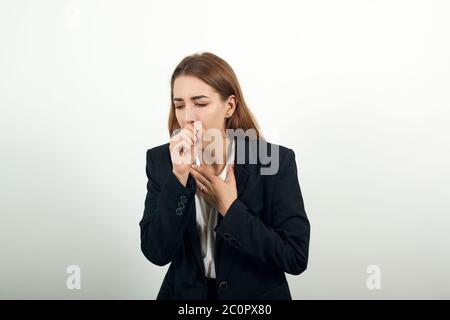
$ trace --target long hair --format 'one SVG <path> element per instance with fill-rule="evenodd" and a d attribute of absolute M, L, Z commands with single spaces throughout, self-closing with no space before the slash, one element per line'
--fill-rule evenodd
<path fill-rule="evenodd" d="M 241 129 L 245 131 L 252 128 L 256 134 L 256 139 L 260 138 L 264 139 L 258 124 L 255 118 L 249 109 L 246 103 L 237 78 L 233 70 L 229 64 L 221 58 L 209 52 L 197 53 L 185 57 L 176 67 L 171 78 L 171 104 L 168 122 L 169 136 L 177 129 L 181 129 L 175 115 L 175 108 L 173 100 L 173 91 L 174 83 L 176 78 L 183 75 L 188 76 L 194 76 L 210 86 L 218 92 L 223 102 L 231 95 L 235 95 L 236 107 L 232 116 L 226 119 L 225 129 L 231 129 L 236 130 Z"/>

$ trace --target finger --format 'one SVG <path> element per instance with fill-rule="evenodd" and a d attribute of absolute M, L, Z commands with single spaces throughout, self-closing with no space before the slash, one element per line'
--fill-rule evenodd
<path fill-rule="evenodd" d="M 199 172 L 195 171 L 191 166 L 190 171 L 196 180 L 197 181 L 203 185 L 205 186 L 209 186 L 210 184 L 210 182 L 202 175 Z"/>
<path fill-rule="evenodd" d="M 192 145 L 194 145 L 195 144 L 194 137 L 190 135 L 190 134 L 185 131 L 182 131 L 180 134 L 180 138 L 185 140 Z"/>
<path fill-rule="evenodd" d="M 201 166 L 193 165 L 193 169 L 194 169 L 198 172 L 210 182 L 212 182 L 216 176 L 211 173 Z"/>
<path fill-rule="evenodd" d="M 176 134 L 172 136 L 171 135 L 170 141 L 175 143 L 176 142 L 180 140 L 182 139 L 180 138 L 182 138 L 180 134 L 181 132 L 181 131 Z"/>
<path fill-rule="evenodd" d="M 191 142 L 193 143 L 195 142 L 195 138 L 194 133 L 186 129 L 182 129 L 184 130 L 181 130 L 179 134 L 180 138 L 185 138 L 193 141 Z"/>
<path fill-rule="evenodd" d="M 210 181 L 201 174 L 195 170 L 194 170 L 191 166 L 190 171 L 193 175 L 196 180 L 197 181 L 201 183 L 201 184 L 205 186 L 210 187 L 211 184 Z"/>
<path fill-rule="evenodd" d="M 183 153 L 187 152 L 191 150 L 191 144 L 186 141 L 184 139 L 176 143 L 175 148 L 178 152 L 183 152 Z"/>
<path fill-rule="evenodd" d="M 175 130 L 171 137 L 171 140 L 175 142 L 176 141 L 180 140 L 182 137 L 187 135 L 188 136 L 192 138 L 193 141 L 194 139 L 193 126 L 192 124 L 190 125 L 186 125 L 184 128 L 178 129 Z"/>
<path fill-rule="evenodd" d="M 190 148 L 191 148 L 189 144 L 185 141 L 184 140 L 180 142 L 177 142 L 171 152 L 172 163 L 175 165 L 185 165 L 190 164 L 193 162 L 188 160 L 190 159 L 186 159 L 186 153 L 189 152 Z"/>
<path fill-rule="evenodd" d="M 197 188 L 197 192 L 198 190 L 200 194 L 203 195 L 205 194 L 206 188 L 201 182 L 197 181 L 196 180 Z"/>
<path fill-rule="evenodd" d="M 188 123 L 186 124 L 185 124 L 183 128 L 186 128 L 190 130 L 194 131 L 194 123 Z"/>
<path fill-rule="evenodd" d="M 180 142 L 184 140 L 185 141 L 190 145 L 193 146 L 195 143 L 190 134 L 185 130 L 181 131 L 180 131 L 178 135 L 173 138 L 174 143 L 176 143 Z"/>
<path fill-rule="evenodd" d="M 184 126 L 182 130 L 187 132 L 187 133 L 191 135 L 191 133 L 193 137 L 194 136 L 195 130 L 194 125 L 191 123 L 189 123 Z"/>
<path fill-rule="evenodd" d="M 183 143 L 183 141 L 189 142 L 189 138 L 184 136 L 181 134 L 177 134 L 177 135 L 171 138 L 170 144 L 174 146 L 178 149 L 178 147 L 177 146 Z"/>
<path fill-rule="evenodd" d="M 199 181 L 200 180 L 195 179 L 196 183 L 196 189 L 199 194 L 205 197 L 207 193 L 207 188 L 204 184 Z"/>
<path fill-rule="evenodd" d="M 188 124 L 190 125 L 185 126 L 181 132 L 185 135 L 189 136 L 193 141 L 195 137 L 194 129 L 192 125 L 193 124 Z"/>

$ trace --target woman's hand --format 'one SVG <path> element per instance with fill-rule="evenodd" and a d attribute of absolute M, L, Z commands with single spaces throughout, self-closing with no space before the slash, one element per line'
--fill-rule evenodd
<path fill-rule="evenodd" d="M 223 216 L 225 216 L 229 208 L 237 197 L 237 190 L 236 181 L 234 173 L 234 165 L 228 165 L 227 180 L 223 181 L 220 177 L 213 174 L 212 172 L 208 171 L 205 165 L 199 166 L 193 165 L 189 170 L 196 180 L 197 186 L 197 192 Z"/>
<path fill-rule="evenodd" d="M 186 186 L 189 174 L 189 169 L 194 162 L 195 158 L 197 142 L 202 140 L 194 134 L 195 130 L 193 124 L 188 124 L 171 138 L 169 145 L 170 155 L 172 162 L 173 168 L 173 172 L 183 185 Z"/>

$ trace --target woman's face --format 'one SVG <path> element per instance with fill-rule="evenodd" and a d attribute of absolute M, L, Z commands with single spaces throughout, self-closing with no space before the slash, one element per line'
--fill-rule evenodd
<path fill-rule="evenodd" d="M 198 120 L 202 120 L 203 130 L 205 130 L 213 128 L 225 133 L 225 119 L 231 117 L 235 109 L 235 100 L 234 95 L 230 96 L 226 101 L 222 101 L 220 95 L 211 87 L 196 77 L 183 75 L 176 78 L 174 82 L 173 93 L 176 119 L 181 128 L 190 123 L 193 123 Z"/>

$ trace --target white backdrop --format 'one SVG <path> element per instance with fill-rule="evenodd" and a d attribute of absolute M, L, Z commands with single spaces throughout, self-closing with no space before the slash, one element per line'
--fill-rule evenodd
<path fill-rule="evenodd" d="M 294 149 L 305 206 L 311 225 L 309 268 L 299 276 L 288 276 L 293 299 L 387 299 L 450 298 L 450 165 L 450 104 L 450 3 L 446 1 L 155 1 L 0 1 L 0 9 L 0 186 L 1 190 L 0 213 L 0 299 L 155 299 L 167 267 L 154 266 L 140 253 L 139 226 L 146 194 L 145 153 L 148 148 L 168 142 L 167 120 L 170 97 L 169 76 L 182 57 L 195 52 L 210 51 L 224 58 L 236 71 L 248 103 L 269 141 Z M 81 270 L 81 290 L 69 290 L 66 285 L 68 265 L 78 265 Z M 381 288 L 369 289 L 367 268 L 371 265 L 379 266 Z"/>

